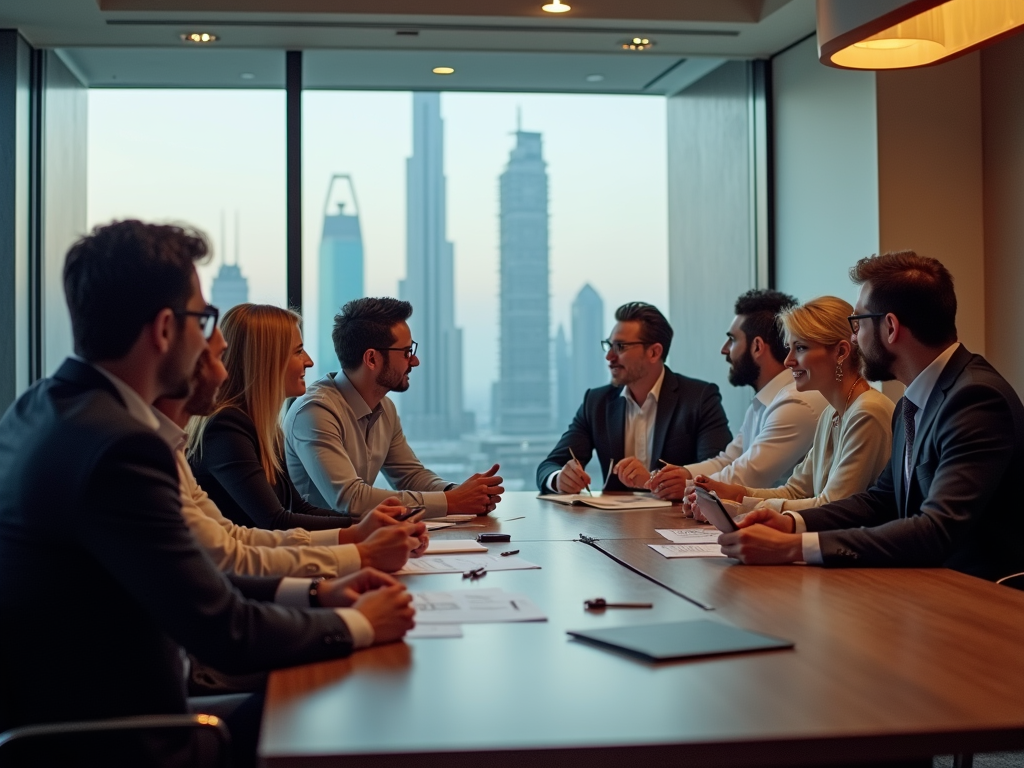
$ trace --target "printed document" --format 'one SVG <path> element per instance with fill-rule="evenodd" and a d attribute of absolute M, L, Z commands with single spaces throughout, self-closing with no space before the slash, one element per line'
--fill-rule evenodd
<path fill-rule="evenodd" d="M 472 539 L 453 539 L 445 540 L 431 539 L 425 553 L 426 555 L 456 553 L 485 553 L 489 550 L 485 546 Z"/>
<path fill-rule="evenodd" d="M 501 589 L 467 589 L 442 592 L 412 593 L 417 625 L 520 622 L 527 621 L 547 621 L 545 614 L 525 595 L 506 592 Z"/>
<path fill-rule="evenodd" d="M 404 567 L 393 575 L 418 575 L 434 573 L 464 573 L 481 568 L 491 571 L 538 569 L 542 566 L 527 561 L 517 556 L 503 557 L 499 555 L 463 555 L 429 556 L 410 558 Z"/>
<path fill-rule="evenodd" d="M 670 559 L 683 558 L 726 557 L 722 552 L 720 546 L 717 544 L 669 544 L 665 545 L 649 544 L 648 546 L 663 556 Z"/>
<path fill-rule="evenodd" d="M 656 532 L 673 543 L 680 544 L 716 544 L 719 536 L 720 532 L 712 527 L 703 527 L 699 528 L 673 529 L 656 529 Z"/>
<path fill-rule="evenodd" d="M 657 499 L 652 496 L 628 494 L 622 495 L 598 495 L 592 496 L 585 494 L 541 494 L 537 498 L 544 500 L 566 505 L 584 505 L 606 510 L 630 510 L 663 507 L 672 507 L 671 501 Z"/>

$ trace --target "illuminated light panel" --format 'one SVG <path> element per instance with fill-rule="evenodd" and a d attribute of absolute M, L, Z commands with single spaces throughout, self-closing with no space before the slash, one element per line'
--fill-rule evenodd
<path fill-rule="evenodd" d="M 564 13 L 570 11 L 572 7 L 560 1 L 556 0 L 552 3 L 549 3 L 542 6 L 542 10 L 548 13 Z"/>
<path fill-rule="evenodd" d="M 621 45 L 622 49 L 627 50 L 639 50 L 641 51 L 654 45 L 653 41 L 645 37 L 633 37 L 630 41 L 626 42 Z"/>
<path fill-rule="evenodd" d="M 933 64 L 980 46 L 984 41 L 1004 35 L 1024 24 L 1024 0 L 949 0 L 828 55 L 829 63 L 842 68 L 875 70 L 909 68 Z M 827 47 L 822 45 L 824 54 Z"/>
<path fill-rule="evenodd" d="M 451 67 L 443 66 L 432 68 L 432 73 L 439 75 L 450 75 L 455 73 L 455 69 Z"/>
<path fill-rule="evenodd" d="M 186 42 L 198 44 L 205 44 L 215 42 L 218 38 L 218 36 L 214 34 L 205 32 L 194 32 L 181 35 L 181 39 Z"/>

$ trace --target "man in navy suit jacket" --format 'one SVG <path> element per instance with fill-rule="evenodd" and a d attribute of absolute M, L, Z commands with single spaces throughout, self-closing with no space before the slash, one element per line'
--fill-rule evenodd
<path fill-rule="evenodd" d="M 158 433 L 151 405 L 159 397 L 187 397 L 195 365 L 216 325 L 217 311 L 204 302 L 193 263 L 207 252 L 202 237 L 177 228 L 126 221 L 99 228 L 74 245 L 63 272 L 77 355 L 23 394 L 0 420 L 0 680 L 0 730 L 33 723 L 187 712 L 182 646 L 207 663 L 230 672 L 255 672 L 338 657 L 368 643 L 395 640 L 411 625 L 412 610 L 403 587 L 384 574 L 365 572 L 359 578 L 314 584 L 308 579 L 233 577 L 229 583 L 194 539 L 181 514 L 177 469 L 170 450 Z M 191 764 L 191 745 L 172 738 L 132 745 L 117 739 L 109 764 Z M 240 757 L 255 760 L 253 741 Z"/>
<path fill-rule="evenodd" d="M 674 465 L 698 462 L 718 454 L 732 439 L 717 385 L 672 373 L 665 364 L 674 331 L 657 307 L 638 301 L 618 307 L 612 335 L 604 343 L 611 376 L 611 384 L 586 391 L 580 410 L 556 446 L 538 468 L 537 479 L 541 492 L 577 493 L 592 481 L 584 469 L 596 449 L 608 491 L 641 489 L 663 462 Z"/>
<path fill-rule="evenodd" d="M 862 259 L 850 273 L 862 289 L 851 322 L 852 336 L 861 349 L 865 379 L 902 381 L 908 388 L 894 412 L 892 458 L 874 486 L 861 494 L 797 514 L 755 510 L 740 523 L 741 531 L 721 536 L 722 551 L 747 563 L 805 562 L 827 566 L 944 566 L 992 580 L 1024 569 L 1024 524 L 1018 488 L 1024 469 L 1024 407 L 1010 385 L 981 356 L 972 354 L 956 340 L 956 299 L 951 275 L 940 262 L 907 251 Z"/>

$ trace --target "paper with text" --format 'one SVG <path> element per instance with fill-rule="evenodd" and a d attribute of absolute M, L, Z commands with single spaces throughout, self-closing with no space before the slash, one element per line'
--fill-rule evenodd
<path fill-rule="evenodd" d="M 670 559 L 682 558 L 725 557 L 722 553 L 721 548 L 718 544 L 669 544 L 665 545 L 649 544 L 648 546 L 663 556 Z"/>
<path fill-rule="evenodd" d="M 702 527 L 700 528 L 672 529 L 656 529 L 656 532 L 673 543 L 680 544 L 716 544 L 721 533 L 712 527 Z"/>
<path fill-rule="evenodd" d="M 394 575 L 418 575 L 434 573 L 440 574 L 449 573 L 463 573 L 483 567 L 488 571 L 538 569 L 542 566 L 527 561 L 517 556 L 504 557 L 497 555 L 465 555 L 427 556 L 409 559 L 404 567 Z"/>
<path fill-rule="evenodd" d="M 412 593 L 417 625 L 446 624 L 523 622 L 528 621 L 546 621 L 547 616 L 525 595 L 506 592 L 500 589 L 467 589 L 442 592 Z"/>

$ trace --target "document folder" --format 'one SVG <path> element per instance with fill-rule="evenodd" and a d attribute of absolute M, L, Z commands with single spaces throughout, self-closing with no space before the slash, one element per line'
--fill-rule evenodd
<path fill-rule="evenodd" d="M 786 649 L 794 647 L 794 642 L 744 630 L 721 622 L 706 620 L 694 620 L 660 624 L 618 627 L 606 629 L 567 631 L 573 637 L 605 648 L 619 651 L 653 661 L 720 655 L 765 650 Z"/>

